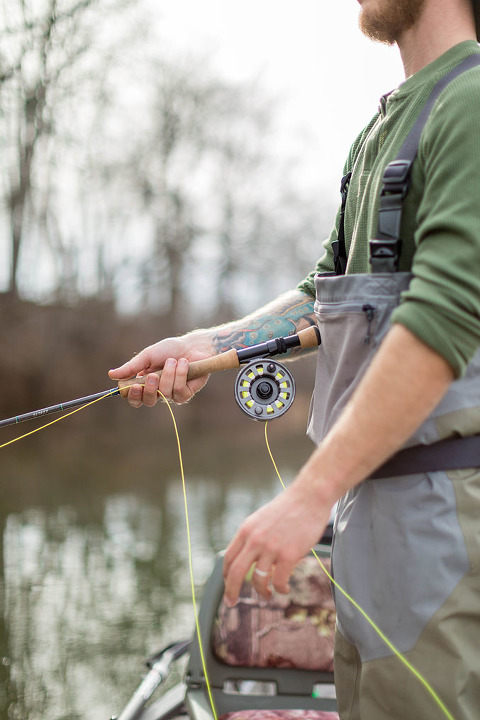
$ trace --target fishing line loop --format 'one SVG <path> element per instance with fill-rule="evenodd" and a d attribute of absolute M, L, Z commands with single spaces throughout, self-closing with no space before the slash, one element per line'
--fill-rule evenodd
<path fill-rule="evenodd" d="M 204 654 L 198 615 L 193 569 L 193 558 L 187 497 L 183 459 L 180 438 L 176 421 L 173 411 L 167 398 L 157 389 L 158 396 L 162 398 L 170 413 L 175 434 L 177 445 L 184 503 L 184 509 L 187 537 L 189 568 L 192 602 L 194 612 L 195 622 L 201 660 L 208 695 L 213 714 L 214 720 L 218 720 L 217 714 L 214 703 Z M 77 413 L 110 396 L 107 392 L 106 394 L 71 411 L 55 419 L 9 441 L 0 445 L 1 449 L 43 430 Z"/>
<path fill-rule="evenodd" d="M 217 712 L 215 707 L 204 653 L 198 614 L 193 569 L 193 558 L 187 497 L 185 477 L 183 459 L 180 438 L 176 421 L 172 408 L 166 397 L 157 389 L 158 395 L 163 399 L 168 408 L 172 421 L 174 429 L 177 445 L 184 503 L 184 508 L 186 527 L 189 568 L 192 602 L 194 613 L 195 623 L 202 666 L 209 700 L 213 714 L 214 720 L 218 720 Z"/>
<path fill-rule="evenodd" d="M 363 617 L 370 625 L 383 642 L 423 686 L 433 699 L 439 708 L 448 720 L 455 720 L 455 719 L 437 693 L 422 674 L 418 670 L 395 646 L 370 616 L 340 584 L 336 582 L 319 557 L 319 556 L 312 547 L 311 551 L 317 560 L 322 570 L 332 584 Z M 278 478 L 284 490 L 287 489 L 280 474 L 272 453 L 269 442 L 267 428 L 268 423 L 266 421 L 265 426 L 265 440 L 268 452 Z"/>
<path fill-rule="evenodd" d="M 193 569 L 193 558 L 185 477 L 180 438 L 175 417 L 169 401 L 158 389 L 157 394 L 162 398 L 170 413 L 176 438 L 181 476 L 187 537 L 190 581 L 193 609 L 201 659 L 209 701 L 213 712 L 214 720 L 219 720 L 214 704 L 204 653 L 198 616 Z M 382 641 L 426 690 L 448 720 L 456 720 L 437 693 L 421 673 L 396 647 L 368 614 L 347 592 L 333 577 L 325 567 L 317 553 L 312 547 L 312 552 L 323 571 L 332 584 L 365 619 Z M 1 449 L 43 430 L 111 396 L 108 393 L 75 409 L 45 424 L 0 445 Z M 270 459 L 283 489 L 286 488 L 272 453 L 268 438 L 268 421 L 265 421 L 265 442 Z"/>

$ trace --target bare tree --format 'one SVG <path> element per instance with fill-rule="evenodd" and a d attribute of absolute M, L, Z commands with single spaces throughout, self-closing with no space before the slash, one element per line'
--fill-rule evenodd
<path fill-rule="evenodd" d="M 217 278 L 217 267 L 206 270 L 218 287 L 214 292 L 219 303 L 227 310 L 227 283 L 233 269 L 232 247 L 237 240 L 231 223 L 237 219 L 237 206 L 242 196 L 242 185 L 248 184 L 265 157 L 265 139 L 271 115 L 271 102 L 263 97 L 256 86 L 230 84 L 218 78 L 205 61 L 196 60 L 188 62 L 159 60 L 153 65 L 151 107 L 146 130 L 131 147 L 128 163 L 133 185 L 140 192 L 144 207 L 152 223 L 152 240 L 151 251 L 142 272 L 143 302 L 147 307 L 160 301 L 165 312 L 178 320 L 185 314 L 187 300 L 192 297 L 189 288 L 197 282 L 196 263 L 191 257 L 194 251 L 201 256 L 200 245 L 220 246 L 221 264 Z"/>
<path fill-rule="evenodd" d="M 7 170 L 3 177 L 5 206 L 9 217 L 10 237 L 10 270 L 9 293 L 18 296 L 18 276 L 21 248 L 29 226 L 33 223 L 35 194 L 44 178 L 36 158 L 43 151 L 43 160 L 47 158 L 49 144 L 56 135 L 56 116 L 61 110 L 61 104 L 69 100 L 82 77 L 76 70 L 94 43 L 96 25 L 103 14 L 125 5 L 125 0 L 112 0 L 104 4 L 97 0 L 43 0 L 36 2 L 25 0 L 12 0 L 2 7 L 3 20 L 0 40 L 6 49 L 0 59 L 0 78 L 5 142 L 8 160 Z M 48 213 L 45 203 L 42 210 L 44 224 Z"/>
<path fill-rule="evenodd" d="M 0 54 L 0 142 L 4 142 L 7 161 L 0 173 L 3 184 L 3 210 L 10 228 L 10 293 L 36 298 L 24 280 L 28 269 L 33 282 L 41 262 L 50 268 L 50 285 L 42 278 L 43 298 L 71 303 L 88 294 L 130 310 L 145 309 L 171 318 L 173 324 L 182 322 L 186 312 L 230 316 L 244 300 L 246 285 L 254 303 L 267 289 L 264 277 L 290 279 L 301 266 L 296 249 L 299 242 L 313 244 L 313 207 L 295 192 L 295 171 L 276 160 L 271 131 L 275 108 L 258 83 L 235 84 L 222 79 L 205 58 L 167 58 L 140 0 L 11 0 L 0 9 L 5 19 Z"/>

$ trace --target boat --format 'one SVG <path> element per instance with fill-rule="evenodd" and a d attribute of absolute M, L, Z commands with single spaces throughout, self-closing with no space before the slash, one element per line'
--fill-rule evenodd
<path fill-rule="evenodd" d="M 250 575 L 243 584 L 237 604 L 232 609 L 223 603 L 223 553 L 217 554 L 211 574 L 205 584 L 198 614 L 198 624 L 192 638 L 182 639 L 168 646 L 147 661 L 148 672 L 122 712 L 111 720 L 260 720 L 290 720 L 338 720 L 333 675 L 333 645 L 335 613 L 329 578 L 322 567 L 330 568 L 330 537 L 329 533 L 295 568 L 290 581 L 289 595 L 274 593 L 269 600 L 262 599 L 253 588 Z M 186 655 L 186 664 L 183 680 L 152 701 L 152 696 L 162 684 L 174 663 Z"/>

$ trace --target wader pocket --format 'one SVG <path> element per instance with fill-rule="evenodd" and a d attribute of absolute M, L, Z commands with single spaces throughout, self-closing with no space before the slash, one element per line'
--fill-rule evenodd
<path fill-rule="evenodd" d="M 337 419 L 364 374 L 389 327 L 391 314 L 399 301 L 400 292 L 408 286 L 410 275 L 402 272 L 390 275 L 358 275 L 316 278 L 317 297 L 314 308 L 321 339 L 318 354 L 314 401 L 308 431 L 311 438 L 318 444 Z"/>

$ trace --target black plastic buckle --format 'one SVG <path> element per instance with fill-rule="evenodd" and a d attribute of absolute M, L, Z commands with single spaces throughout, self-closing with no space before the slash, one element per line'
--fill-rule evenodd
<path fill-rule="evenodd" d="M 383 185 L 381 193 L 382 196 L 389 195 L 399 195 L 403 199 L 408 193 L 410 182 L 410 175 L 412 164 L 412 162 L 408 160 L 395 160 L 388 164 L 383 175 Z"/>
<path fill-rule="evenodd" d="M 369 241 L 370 253 L 370 263 L 374 272 L 394 272 L 398 270 L 400 256 L 402 243 L 401 239 L 373 239 Z"/>
<path fill-rule="evenodd" d="M 386 239 L 372 239 L 370 242 L 370 258 L 383 257 L 392 257 L 399 256 L 401 251 L 401 239 L 394 239 L 390 240 Z"/>
<path fill-rule="evenodd" d="M 344 177 L 343 175 L 341 182 L 340 191 L 342 196 L 348 191 L 348 187 L 352 174 L 352 172 L 348 172 Z"/>

